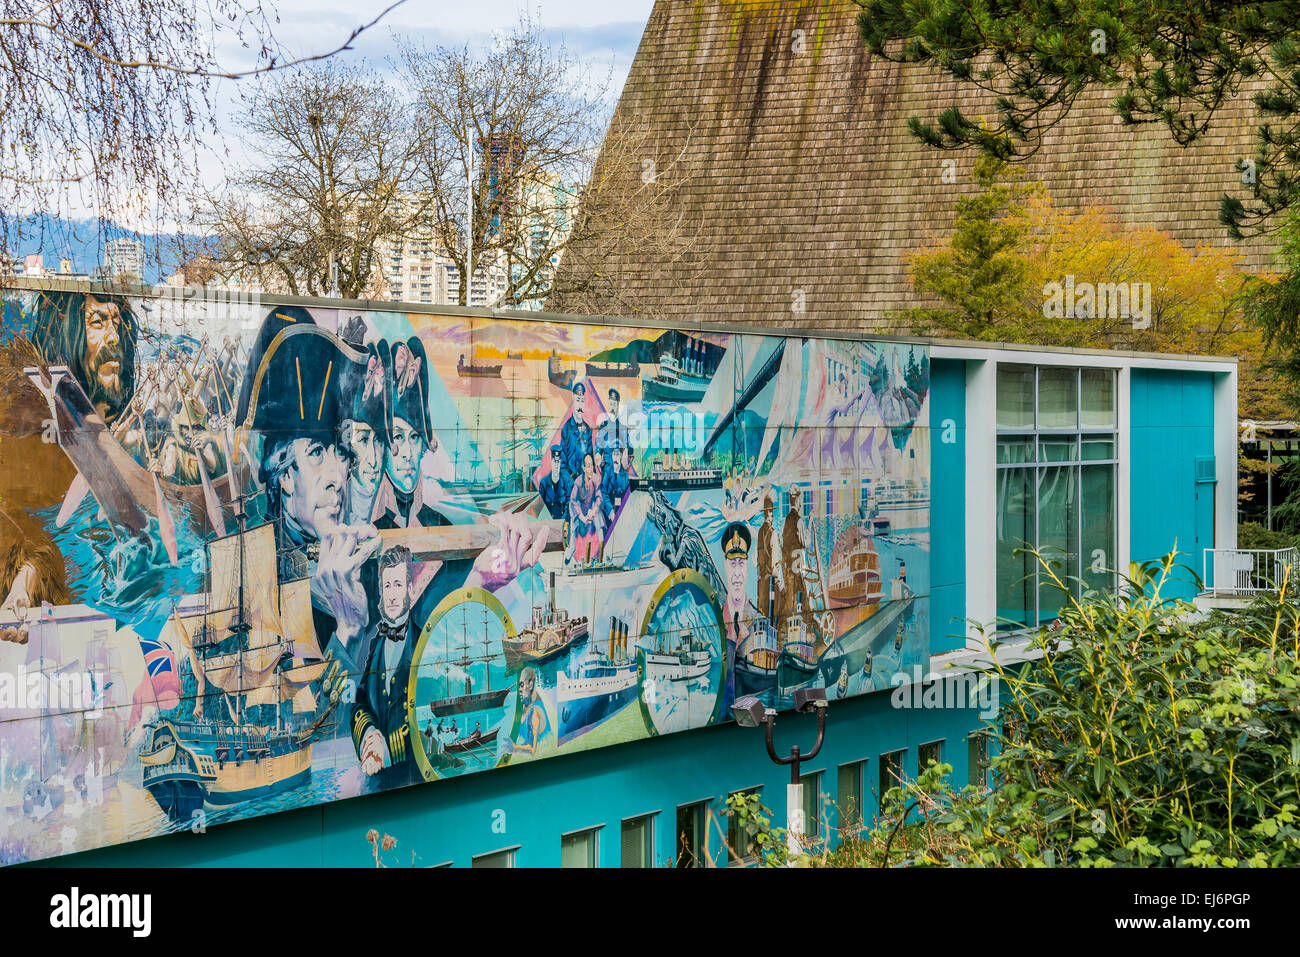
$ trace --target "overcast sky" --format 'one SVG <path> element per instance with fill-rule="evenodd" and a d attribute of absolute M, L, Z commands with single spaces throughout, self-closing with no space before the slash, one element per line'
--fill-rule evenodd
<path fill-rule="evenodd" d="M 407 0 L 355 40 L 353 48 L 338 57 L 388 73 L 389 59 L 396 56 L 395 35 L 421 40 L 430 45 L 488 45 L 494 35 L 512 29 L 523 11 L 539 20 L 553 44 L 562 44 L 590 67 L 593 80 L 610 76 L 610 98 L 615 101 L 623 86 L 653 4 L 651 0 L 424 0 Z M 321 54 L 337 48 L 354 29 L 374 18 L 390 0 L 293 0 L 272 0 L 280 20 L 271 30 L 288 55 L 295 57 Z M 257 144 L 243 143 L 238 136 L 229 136 L 201 159 L 204 180 L 215 186 L 228 165 L 244 163 Z M 215 97 L 224 129 L 233 132 L 240 97 L 255 94 L 256 82 L 247 80 L 225 81 Z M 253 65 L 247 51 L 231 46 L 218 52 L 223 68 L 240 69 Z"/>

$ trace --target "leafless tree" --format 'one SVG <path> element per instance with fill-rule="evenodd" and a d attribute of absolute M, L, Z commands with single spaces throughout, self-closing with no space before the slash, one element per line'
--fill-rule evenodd
<path fill-rule="evenodd" d="M 149 214 L 165 219 L 197 170 L 194 158 L 201 139 L 217 134 L 212 85 L 219 76 L 236 79 L 331 55 L 337 50 L 293 60 L 282 52 L 273 35 L 274 10 L 255 0 L 0 0 L 0 261 L 8 263 L 40 216 L 96 216 L 108 219 Z M 253 63 L 240 71 L 219 61 L 219 49 L 248 48 Z M 338 49 L 346 49 L 357 35 L 384 15 L 355 30 Z"/>
<path fill-rule="evenodd" d="M 609 78 L 600 79 L 562 45 L 552 47 L 538 22 L 525 16 L 487 50 L 400 43 L 401 70 L 415 94 L 420 127 L 419 204 L 426 233 L 453 262 L 459 276 L 466 276 L 468 253 L 476 274 L 501 283 L 488 294 L 491 304 L 506 307 L 539 305 L 566 285 L 576 292 L 614 277 L 602 273 L 599 258 L 576 270 L 559 265 L 576 243 L 591 246 L 597 233 L 622 245 L 647 231 L 638 228 L 658 206 L 671 205 L 683 171 L 672 157 L 664 166 L 665 177 L 646 179 L 643 190 L 612 192 L 603 176 L 591 179 L 603 146 L 606 155 L 622 155 L 642 169 L 644 139 L 632 130 L 607 138 Z M 460 282 L 459 303 L 467 304 L 471 284 Z"/>
<path fill-rule="evenodd" d="M 384 292 L 379 260 L 384 242 L 410 228 L 411 218 L 421 210 L 408 200 L 414 184 L 419 134 L 410 109 L 384 80 L 362 69 L 332 62 L 273 77 L 252 97 L 241 119 L 242 131 L 259 152 L 258 162 L 234 173 L 227 183 L 196 200 L 197 218 L 210 235 L 206 252 L 218 277 L 255 277 L 264 289 L 311 295 L 329 295 L 333 291 L 347 298 L 381 297 Z"/>

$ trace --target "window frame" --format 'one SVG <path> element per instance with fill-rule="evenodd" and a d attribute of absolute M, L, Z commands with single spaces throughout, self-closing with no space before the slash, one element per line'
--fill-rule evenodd
<path fill-rule="evenodd" d="M 733 832 L 739 829 L 738 817 L 733 813 L 728 815 L 727 837 L 728 851 L 728 867 L 749 867 L 756 863 L 762 858 L 757 849 L 750 856 L 733 854 L 732 848 L 738 843 Z M 727 797 L 729 798 L 739 794 L 757 794 L 762 801 L 763 784 L 747 787 L 729 791 Z M 757 837 L 756 833 L 751 837 L 745 837 L 747 845 Z"/>
<path fill-rule="evenodd" d="M 935 750 L 935 757 L 932 763 L 942 763 L 943 759 L 943 750 L 946 743 L 946 738 L 939 738 L 917 744 L 917 761 L 918 775 L 922 773 L 926 770 L 927 765 L 923 763 L 925 749 L 933 747 Z"/>
<path fill-rule="evenodd" d="M 633 815 L 620 819 L 620 868 L 636 869 L 625 863 L 623 857 L 623 843 L 624 829 L 631 823 L 644 821 L 648 825 L 645 840 L 646 863 L 642 868 L 651 869 L 656 868 L 655 857 L 657 830 L 657 823 L 661 810 L 656 810 L 651 812 Z"/>
<path fill-rule="evenodd" d="M 837 790 L 836 797 L 837 823 L 841 839 L 846 833 L 860 834 L 867 826 L 867 819 L 865 803 L 867 774 L 870 758 L 864 758 L 837 765 Z M 841 777 L 847 769 L 852 769 L 851 773 L 856 774 L 856 800 L 860 806 L 853 809 L 856 814 L 855 818 L 846 821 L 840 786 Z"/>
<path fill-rule="evenodd" d="M 805 813 L 804 832 L 805 841 L 809 843 L 822 840 L 823 834 L 823 819 L 822 785 L 825 768 L 820 768 L 815 770 L 802 773 L 799 779 L 804 789 L 803 794 L 803 809 Z M 814 805 L 815 813 L 811 821 L 807 817 L 808 795 L 808 789 L 810 781 L 815 792 L 814 797 Z"/>
<path fill-rule="evenodd" d="M 682 844 L 683 831 L 680 825 L 680 818 L 683 811 L 692 811 L 698 813 L 698 831 L 697 838 L 702 838 L 703 832 L 708 826 L 708 811 L 713 799 L 706 798 L 675 805 L 673 868 L 690 868 L 706 866 L 703 861 L 704 841 L 699 839 L 697 847 L 688 849 L 690 853 L 690 860 L 683 864 L 684 858 Z"/>
<path fill-rule="evenodd" d="M 575 829 L 561 833 L 561 867 L 563 867 L 563 842 L 567 839 L 582 835 L 590 834 L 592 839 L 591 846 L 590 869 L 600 869 L 600 833 L 606 825 L 602 824 Z"/>
<path fill-rule="evenodd" d="M 1078 548 L 1078 580 L 1085 575 L 1083 486 L 1084 468 L 1105 466 L 1111 469 L 1110 533 L 1111 551 L 1117 553 L 1119 540 L 1120 416 L 1120 370 L 1101 366 L 1049 365 L 1015 362 L 999 362 L 994 373 L 999 378 L 1007 371 L 1033 369 L 1033 421 L 1030 427 L 1012 427 L 999 424 L 998 383 L 994 385 L 994 430 L 995 496 L 1000 496 L 1002 471 L 1019 470 L 1030 475 L 1033 500 L 1033 547 L 1042 550 L 1042 535 L 1040 503 L 1044 475 L 1050 469 L 1069 469 L 1079 502 L 1073 524 Z M 1040 393 L 1043 370 L 1057 373 L 1068 370 L 1074 373 L 1075 403 L 1073 427 L 1041 427 Z M 1113 424 L 1109 426 L 1084 426 L 1083 376 L 1084 372 L 1109 374 Z M 1042 591 L 1044 585 L 1041 567 L 1036 561 L 1033 568 L 1032 609 L 1026 609 L 1027 623 L 1004 622 L 999 615 L 995 629 L 1001 633 L 1023 631 L 1039 627 L 1055 618 L 1044 618 Z M 999 453 L 1004 439 L 1030 439 L 1033 460 L 1021 462 L 1001 462 Z M 1068 460 L 1048 460 L 1042 456 L 1041 446 L 1043 439 L 1073 438 L 1073 454 Z M 1083 443 L 1105 438 L 1111 442 L 1112 454 L 1109 458 L 1083 459 Z M 1072 595 L 1077 599 L 1082 595 L 1082 581 L 1071 582 Z M 1117 571 L 1113 567 L 1108 572 L 1110 590 L 1117 588 Z M 1000 569 L 995 568 L 994 579 L 997 598 L 1001 599 Z M 1118 555 L 1109 555 L 1109 564 L 1116 565 Z M 1065 577 L 1069 575 L 1067 553 L 1066 560 Z"/>
<path fill-rule="evenodd" d="M 482 860 L 502 854 L 509 854 L 508 861 L 505 868 L 512 869 L 517 868 L 517 852 L 523 845 L 517 844 L 478 854 L 471 857 L 471 869 L 483 866 L 476 863 Z"/>

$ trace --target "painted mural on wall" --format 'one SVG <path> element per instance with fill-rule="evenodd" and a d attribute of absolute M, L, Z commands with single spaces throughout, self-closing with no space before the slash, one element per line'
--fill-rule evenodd
<path fill-rule="evenodd" d="M 6 293 L 0 372 L 0 696 L 0 862 L 29 860 L 729 721 L 732 701 L 748 694 L 785 709 L 799 687 L 824 687 L 831 700 L 888 686 L 888 676 L 925 659 L 928 632 L 929 512 L 928 352 L 920 346 L 381 312 L 16 291 Z"/>

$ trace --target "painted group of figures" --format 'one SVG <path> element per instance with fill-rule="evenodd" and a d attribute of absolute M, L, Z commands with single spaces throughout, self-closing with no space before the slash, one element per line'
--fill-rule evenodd
<path fill-rule="evenodd" d="M 548 471 L 537 481 L 538 493 L 552 518 L 565 521 L 569 530 L 569 556 L 581 562 L 589 562 L 600 557 L 605 539 L 619 508 L 627 497 L 631 483 L 631 457 L 627 429 L 620 417 L 621 394 L 614 388 L 607 389 L 608 407 L 598 430 L 593 430 L 586 413 L 587 385 L 581 380 L 573 384 L 570 413 L 561 430 L 560 443 L 551 446 Z"/>
<path fill-rule="evenodd" d="M 156 473 L 180 484 L 234 470 L 236 444 L 252 455 L 238 464 L 247 487 L 230 509 L 245 527 L 274 522 L 280 578 L 310 578 L 314 635 L 343 691 L 347 723 L 363 770 L 386 786 L 418 778 L 407 714 L 407 684 L 415 642 L 430 611 L 453 589 L 498 590 L 538 561 L 549 531 L 530 529 L 526 515 L 493 514 L 496 543 L 473 558 L 418 563 L 405 545 L 383 546 L 382 531 L 451 525 L 439 501 L 426 500 L 428 459 L 440 451 L 429 417 L 429 364 L 421 339 L 364 341 L 365 325 L 356 319 L 336 335 L 317 325 L 305 308 L 277 306 L 265 317 L 240 377 L 231 376 L 232 350 L 223 350 L 209 362 L 218 393 L 228 394 L 227 404 L 205 410 L 196 376 L 172 359 L 171 375 L 138 382 L 136 363 L 141 327 L 125 298 L 53 292 L 38 295 L 29 334 L 6 346 L 3 377 L 12 382 L 6 442 L 0 489 L 0 509 L 14 534 L 3 535 L 4 610 L 23 618 L 30 607 L 71 601 L 60 552 L 33 511 L 58 505 L 77 472 L 50 454 L 58 445 L 47 440 L 49 408 L 40 392 L 14 372 L 29 364 L 65 366 L 110 434 Z M 154 547 L 115 527 L 119 547 Z M 3 638 L 23 642 L 26 630 L 21 624 L 5 627 Z M 170 436 L 151 448 L 159 421 L 170 421 Z M 193 687 L 192 667 L 180 663 L 186 687 Z"/>

